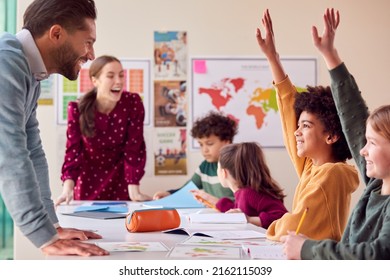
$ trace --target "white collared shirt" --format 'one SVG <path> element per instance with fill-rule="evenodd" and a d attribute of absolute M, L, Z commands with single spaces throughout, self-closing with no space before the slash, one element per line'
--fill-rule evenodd
<path fill-rule="evenodd" d="M 48 78 L 49 76 L 41 55 L 37 46 L 29 30 L 23 29 L 15 35 L 22 45 L 24 51 L 30 67 L 32 73 L 38 82 Z"/>

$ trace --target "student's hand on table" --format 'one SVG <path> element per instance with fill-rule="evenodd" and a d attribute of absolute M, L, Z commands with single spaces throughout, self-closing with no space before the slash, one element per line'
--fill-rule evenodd
<path fill-rule="evenodd" d="M 307 238 L 307 237 L 301 234 L 296 235 L 295 232 L 288 231 L 288 235 L 281 236 L 280 241 L 284 243 L 284 251 L 288 259 L 300 260 L 301 258 L 301 251 L 303 244 Z"/>
<path fill-rule="evenodd" d="M 195 199 L 200 202 L 203 203 L 203 201 L 201 199 L 197 198 L 197 196 L 205 200 L 214 205 L 218 202 L 219 199 L 216 197 L 210 194 L 209 194 L 202 190 L 191 190 L 190 192 L 194 195 Z"/>
<path fill-rule="evenodd" d="M 68 179 L 64 181 L 63 185 L 63 189 L 62 193 L 57 199 L 55 203 L 55 208 L 63 202 L 66 202 L 68 205 L 73 198 L 74 181 L 69 179 Z"/>
<path fill-rule="evenodd" d="M 165 197 L 170 195 L 170 193 L 166 191 L 160 191 L 156 192 L 153 196 L 153 200 L 157 200 Z"/>
<path fill-rule="evenodd" d="M 84 240 L 93 239 L 100 239 L 103 237 L 102 236 L 91 231 L 72 228 L 66 228 L 58 227 L 57 230 L 58 235 L 60 239 L 76 239 L 84 241 Z"/>
<path fill-rule="evenodd" d="M 144 194 L 140 192 L 140 188 L 139 185 L 129 184 L 128 186 L 128 190 L 130 198 L 133 201 L 149 201 L 153 198 L 148 195 Z"/>
<path fill-rule="evenodd" d="M 109 255 L 109 252 L 93 244 L 89 243 L 84 243 L 77 240 L 58 239 L 54 242 L 46 246 L 41 249 L 42 252 L 47 255 L 69 255 L 90 256 L 102 256 Z"/>

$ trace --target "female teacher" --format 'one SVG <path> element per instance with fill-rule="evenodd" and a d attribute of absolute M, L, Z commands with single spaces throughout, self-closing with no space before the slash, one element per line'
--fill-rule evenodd
<path fill-rule="evenodd" d="M 89 69 L 89 76 L 95 88 L 88 92 L 78 101 L 68 103 L 68 120 L 66 149 L 61 178 L 63 182 L 63 191 L 56 201 L 56 206 L 63 202 L 69 203 L 71 199 L 78 200 L 124 200 L 143 201 L 148 200 L 152 198 L 140 192 L 139 183 L 144 174 L 144 170 L 146 159 L 146 151 L 143 133 L 144 109 L 142 101 L 139 94 L 123 91 L 125 76 L 121 63 L 117 58 L 110 56 L 101 56 L 94 60 Z"/>

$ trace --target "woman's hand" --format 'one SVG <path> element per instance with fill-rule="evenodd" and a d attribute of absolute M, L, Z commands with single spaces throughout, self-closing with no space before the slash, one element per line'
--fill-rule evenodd
<path fill-rule="evenodd" d="M 68 205 L 73 198 L 74 191 L 73 193 L 74 187 L 74 181 L 70 179 L 68 179 L 64 181 L 63 185 L 63 189 L 62 193 L 57 199 L 55 203 L 55 208 L 63 202 L 66 202 Z"/>
<path fill-rule="evenodd" d="M 153 200 L 151 199 L 153 198 L 148 195 L 144 194 L 140 192 L 140 188 L 139 185 L 128 184 L 128 190 L 130 198 L 133 201 L 146 201 Z"/>

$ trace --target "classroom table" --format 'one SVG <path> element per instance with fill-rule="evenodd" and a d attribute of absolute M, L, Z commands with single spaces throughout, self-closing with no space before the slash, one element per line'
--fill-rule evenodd
<path fill-rule="evenodd" d="M 118 219 L 109 219 L 105 220 L 88 218 L 71 216 L 61 214 L 72 212 L 77 205 L 60 205 L 57 210 L 59 220 L 62 227 L 67 227 L 97 231 L 98 234 L 102 235 L 103 239 L 87 241 L 90 242 L 97 242 L 101 241 L 112 242 L 133 242 L 137 241 L 146 242 L 161 242 L 169 249 L 173 248 L 176 244 L 181 242 L 188 238 L 188 235 L 172 234 L 164 233 L 159 231 L 157 232 L 131 233 L 126 230 L 124 218 Z M 112 252 L 107 256 L 94 256 L 93 259 L 116 260 L 122 260 L 133 259 L 138 260 L 161 259 L 167 259 L 168 252 Z M 264 233 L 265 229 L 256 226 L 248 223 L 246 224 L 224 224 L 220 225 L 212 224 L 213 228 L 217 227 L 241 230 L 253 230 Z M 46 259 L 57 260 L 70 260 L 92 259 L 78 256 L 45 256 Z M 130 202 L 128 205 L 129 211 L 144 208 L 141 203 Z M 177 209 L 182 218 L 185 214 L 194 213 L 200 209 Z M 195 226 L 198 228 L 204 228 L 205 230 L 211 225 L 203 224 Z M 183 218 L 180 226 L 187 226 L 190 224 Z M 244 254 L 242 258 L 247 258 Z"/>

